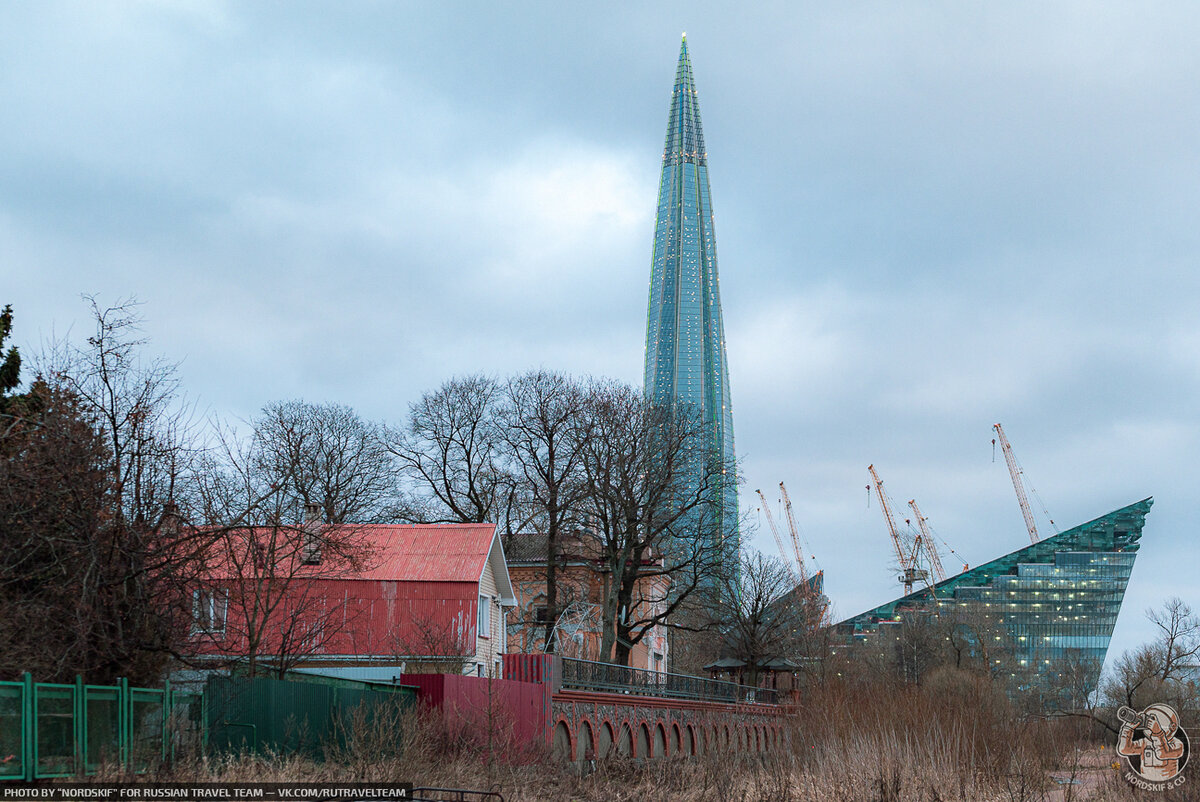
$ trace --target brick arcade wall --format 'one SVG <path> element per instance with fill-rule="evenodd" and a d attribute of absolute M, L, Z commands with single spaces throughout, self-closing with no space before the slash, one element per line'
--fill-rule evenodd
<path fill-rule="evenodd" d="M 715 702 L 567 689 L 560 687 L 558 665 L 554 655 L 505 655 L 505 678 L 549 685 L 550 711 L 544 737 L 560 760 L 587 761 L 618 755 L 638 759 L 689 757 L 711 752 L 766 752 L 788 745 L 786 726 L 787 708 L 777 705 Z"/>

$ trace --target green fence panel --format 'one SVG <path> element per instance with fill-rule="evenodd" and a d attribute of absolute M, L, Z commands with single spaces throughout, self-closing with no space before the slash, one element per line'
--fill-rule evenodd
<path fill-rule="evenodd" d="M 77 736 L 75 725 L 76 686 L 37 682 L 34 687 L 34 741 L 35 745 L 34 768 L 35 777 L 44 778 L 70 776 L 74 774 Z"/>
<path fill-rule="evenodd" d="M 0 682 L 0 781 L 41 779 L 96 773 L 105 763 L 143 773 L 171 759 L 180 746 L 198 755 L 206 740 L 204 700 L 200 694 L 172 693 L 168 685 L 166 689 L 130 688 L 125 678 L 116 686 L 85 685 L 80 677 L 75 684 L 35 683 L 28 672 L 22 682 Z M 171 708 L 175 699 L 181 704 L 177 715 Z"/>
<path fill-rule="evenodd" d="M 168 723 L 169 749 L 169 758 L 173 760 L 182 755 L 200 755 L 204 748 L 203 711 L 203 695 L 195 693 L 171 691 L 170 719 Z"/>
<path fill-rule="evenodd" d="M 130 744 L 131 764 L 133 771 L 140 773 L 148 770 L 166 760 L 165 725 L 165 693 L 161 690 L 133 688 L 130 691 Z"/>
<path fill-rule="evenodd" d="M 25 691 L 24 683 L 16 682 L 0 682 L 0 780 L 23 779 L 25 772 L 25 767 L 23 758 L 25 751 L 25 732 L 24 723 Z"/>
<path fill-rule="evenodd" d="M 210 749 L 218 752 L 271 751 L 286 754 L 299 753 L 321 759 L 330 745 L 344 745 L 346 733 L 354 716 L 359 715 L 367 721 L 387 709 L 404 708 L 415 703 L 415 688 L 329 679 L 310 675 L 293 675 L 285 680 L 262 677 L 210 677 L 205 690 L 206 719 Z"/>
<path fill-rule="evenodd" d="M 120 688 L 108 686 L 84 686 L 84 764 L 86 773 L 94 773 L 103 764 L 118 764 L 122 761 L 120 707 Z"/>

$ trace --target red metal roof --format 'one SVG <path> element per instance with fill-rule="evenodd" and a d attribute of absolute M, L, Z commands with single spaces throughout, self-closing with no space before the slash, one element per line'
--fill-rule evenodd
<path fill-rule="evenodd" d="M 319 564 L 293 567 L 294 575 L 318 577 L 324 579 L 478 583 L 495 537 L 495 525 L 488 523 L 473 524 L 370 525 L 362 524 L 322 525 L 314 531 L 349 545 L 351 554 L 330 555 Z M 239 575 L 238 565 L 248 565 L 246 555 L 236 557 L 219 551 L 212 557 L 211 578 L 230 578 Z M 241 533 L 251 532 L 264 539 L 300 536 L 300 529 L 293 527 L 282 532 L 277 528 L 257 527 L 251 530 L 234 530 Z M 292 548 L 285 560 L 299 560 L 299 548 Z M 247 542 L 238 540 L 235 547 L 243 552 Z M 350 563 L 361 564 L 357 569 Z"/>
<path fill-rule="evenodd" d="M 479 582 L 494 537 L 495 524 L 476 524 L 374 525 L 363 527 L 363 536 L 372 551 L 371 563 L 365 570 L 350 578 L 364 579 L 414 581 Z"/>

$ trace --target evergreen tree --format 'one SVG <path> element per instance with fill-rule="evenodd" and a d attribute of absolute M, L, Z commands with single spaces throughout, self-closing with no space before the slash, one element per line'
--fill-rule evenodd
<path fill-rule="evenodd" d="M 6 414 L 12 397 L 11 393 L 20 385 L 20 375 L 21 359 L 18 349 L 14 346 L 9 347 L 6 353 L 3 349 L 4 343 L 11 334 L 13 314 L 11 305 L 6 305 L 0 315 L 0 354 L 3 354 L 3 360 L 0 364 L 0 414 Z"/>

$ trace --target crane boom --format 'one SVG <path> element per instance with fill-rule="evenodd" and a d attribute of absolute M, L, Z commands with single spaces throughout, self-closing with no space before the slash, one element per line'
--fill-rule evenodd
<path fill-rule="evenodd" d="M 800 581 L 806 583 L 808 579 L 805 561 L 804 553 L 800 545 L 800 539 L 798 529 L 794 517 L 792 505 L 784 483 L 780 481 L 780 487 L 784 504 L 786 518 L 789 528 L 791 539 L 797 562 Z"/>
<path fill-rule="evenodd" d="M 802 581 L 791 567 L 787 552 L 777 526 L 766 499 L 761 490 L 755 490 L 762 502 L 762 507 L 777 546 L 792 579 L 795 584 L 799 585 Z"/>
<path fill-rule="evenodd" d="M 868 469 L 872 477 L 875 487 L 902 571 L 899 581 L 903 584 L 906 595 L 911 593 L 913 585 L 916 581 L 923 581 L 927 579 L 929 573 L 916 567 L 915 556 L 919 543 L 914 544 L 914 549 L 912 555 L 905 555 L 904 551 L 886 495 L 883 490 L 883 484 L 871 464 Z"/>
<path fill-rule="evenodd" d="M 997 423 L 993 427 L 997 434 L 1014 487 L 1030 538 L 1033 543 L 1038 542 L 1039 538 L 1037 529 L 1024 487 L 1021 470 L 1017 464 L 1012 448 L 1002 428 L 1001 424 Z"/>
<path fill-rule="evenodd" d="M 868 466 L 885 519 L 898 559 L 903 569 L 907 569 L 911 567 L 910 559 L 904 552 L 891 509 L 888 503 L 887 498 L 883 490 L 883 484 L 872 465 Z"/>
<path fill-rule="evenodd" d="M 925 551 L 938 583 L 944 581 L 947 577 L 931 533 L 926 523 L 927 519 L 922 514 L 914 498 L 908 502 L 913 511 L 917 521 Z"/>

